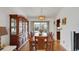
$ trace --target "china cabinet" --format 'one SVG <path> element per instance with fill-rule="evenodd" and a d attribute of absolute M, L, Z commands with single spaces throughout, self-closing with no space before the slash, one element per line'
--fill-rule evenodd
<path fill-rule="evenodd" d="M 10 14 L 10 45 L 16 45 L 17 47 L 18 50 L 27 40 L 28 34 L 28 27 L 27 29 L 28 25 L 28 21 L 25 17 L 18 15 L 14 14 Z"/>

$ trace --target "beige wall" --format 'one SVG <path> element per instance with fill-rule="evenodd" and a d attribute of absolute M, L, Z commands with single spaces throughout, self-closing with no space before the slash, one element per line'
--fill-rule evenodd
<path fill-rule="evenodd" d="M 78 32 L 79 34 L 79 8 L 63 8 L 60 13 L 59 13 L 57 17 L 59 17 L 61 20 L 61 22 L 63 17 L 67 17 L 67 21 L 66 25 L 62 25 L 61 27 L 62 27 L 61 33 L 61 37 L 59 38 L 61 38 L 60 42 L 63 47 L 67 50 L 73 50 L 73 41 L 72 34 L 70 34 L 74 31 Z"/>
<path fill-rule="evenodd" d="M 8 32 L 8 35 L 2 36 L 1 37 L 1 44 L 4 45 L 2 44 L 6 45 L 9 45 L 9 39 L 10 41 L 9 36 L 9 16 L 7 12 L 7 9 L 5 8 L 0 8 L 0 26 L 6 27 Z M 5 10 L 6 10 L 6 11 L 5 12 Z"/>

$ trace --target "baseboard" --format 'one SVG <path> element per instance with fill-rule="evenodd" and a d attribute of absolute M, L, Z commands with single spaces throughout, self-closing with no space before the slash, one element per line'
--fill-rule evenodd
<path fill-rule="evenodd" d="M 61 48 L 63 48 L 62 51 L 67 51 L 66 48 L 64 48 L 61 44 Z"/>

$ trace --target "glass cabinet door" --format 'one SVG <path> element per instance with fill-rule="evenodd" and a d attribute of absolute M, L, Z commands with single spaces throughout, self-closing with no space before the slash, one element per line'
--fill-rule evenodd
<path fill-rule="evenodd" d="M 19 21 L 19 34 L 23 33 L 22 32 L 22 21 Z"/>
<path fill-rule="evenodd" d="M 26 31 L 26 22 L 23 22 L 23 33 L 27 32 Z"/>
<path fill-rule="evenodd" d="M 11 20 L 11 33 L 12 35 L 16 35 L 16 21 L 13 17 Z"/>

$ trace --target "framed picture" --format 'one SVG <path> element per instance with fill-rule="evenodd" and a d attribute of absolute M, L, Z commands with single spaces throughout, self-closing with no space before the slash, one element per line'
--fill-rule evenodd
<path fill-rule="evenodd" d="M 62 20 L 62 25 L 66 25 L 67 19 L 65 16 Z"/>

